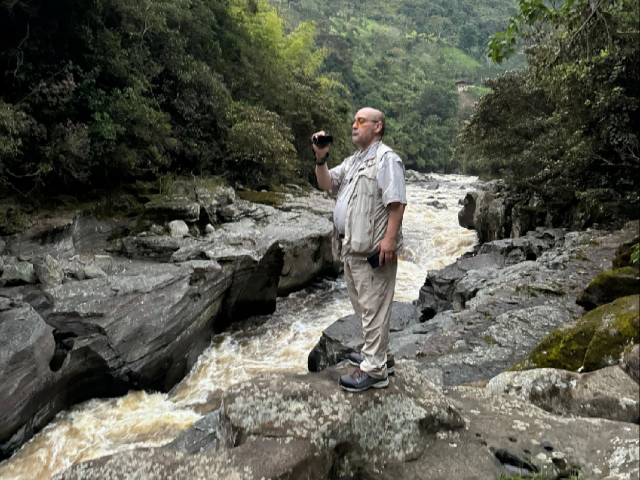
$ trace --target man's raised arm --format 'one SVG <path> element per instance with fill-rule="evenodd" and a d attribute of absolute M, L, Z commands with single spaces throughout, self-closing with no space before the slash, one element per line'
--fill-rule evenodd
<path fill-rule="evenodd" d="M 319 188 L 330 193 L 331 193 L 332 182 L 329 170 L 326 164 L 326 160 L 329 150 L 329 143 L 320 147 L 316 144 L 312 142 L 313 149 L 315 154 L 316 163 L 316 167 L 315 171 Z M 312 135 L 312 139 L 317 135 L 326 135 L 323 130 Z"/>

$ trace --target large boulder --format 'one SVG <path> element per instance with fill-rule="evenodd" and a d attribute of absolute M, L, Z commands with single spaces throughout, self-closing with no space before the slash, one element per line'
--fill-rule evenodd
<path fill-rule="evenodd" d="M 148 217 L 154 220 L 171 221 L 179 220 L 189 222 L 194 222 L 198 220 L 200 216 L 200 204 L 190 199 L 157 200 L 149 202 L 145 206 L 145 212 Z"/>
<path fill-rule="evenodd" d="M 134 476 L 139 479 L 164 478 L 171 472 L 181 472 L 181 478 L 239 478 L 318 479 L 351 477 L 361 472 L 372 473 L 388 465 L 401 465 L 421 457 L 432 444 L 437 433 L 444 436 L 464 428 L 464 421 L 439 390 L 423 378 L 411 363 L 403 361 L 400 373 L 385 391 L 371 390 L 359 395 L 348 395 L 341 390 L 336 379 L 351 369 L 345 368 L 330 369 L 318 374 L 305 376 L 289 375 L 267 375 L 232 387 L 224 394 L 221 411 L 239 433 L 234 449 L 223 449 L 207 454 L 209 448 L 201 442 L 198 454 L 190 455 L 183 452 L 193 447 L 187 442 L 183 448 L 175 442 L 167 448 L 120 454 L 77 465 L 55 479 L 78 479 L 87 474 L 97 478 L 123 478 Z M 166 455 L 177 448 L 182 455 Z M 216 442 L 219 435 L 210 435 L 211 441 Z"/>
<path fill-rule="evenodd" d="M 637 266 L 629 266 L 603 272 L 598 275 L 591 281 L 577 300 L 578 304 L 589 310 L 613 301 L 618 298 L 640 293 L 640 271 Z"/>
<path fill-rule="evenodd" d="M 65 276 L 64 272 L 58 261 L 57 262 L 54 258 L 47 254 L 41 260 L 34 262 L 34 269 L 38 279 L 43 284 L 49 286 L 55 286 L 61 284 Z"/>
<path fill-rule="evenodd" d="M 503 392 L 534 404 L 547 411 L 562 415 L 601 418 L 624 422 L 637 423 L 640 418 L 640 394 L 637 383 L 624 372 L 620 366 L 613 366 L 582 374 L 556 369 L 543 368 L 517 372 L 505 372 L 491 379 L 485 388 L 498 392 Z"/>
<path fill-rule="evenodd" d="M 640 345 L 636 344 L 637 345 L 630 346 L 626 349 L 624 354 L 622 366 L 624 370 L 636 383 L 640 383 Z"/>
<path fill-rule="evenodd" d="M 0 285 L 6 285 L 10 286 L 12 285 L 31 284 L 36 283 L 38 279 L 32 263 L 25 261 L 20 261 L 4 266 L 2 274 L 0 277 Z"/>
<path fill-rule="evenodd" d="M 3 377 L 1 392 L 10 392 L 3 405 L 2 412 L 11 412 L 12 422 L 2 422 L 1 448 L 6 453 L 18 446 L 49 421 L 61 409 L 90 398 L 121 395 L 131 388 L 167 391 L 183 378 L 209 343 L 216 322 L 234 280 L 234 268 L 230 265 L 221 267 L 216 261 L 191 261 L 176 265 L 114 259 L 108 276 L 80 281 L 73 281 L 45 289 L 46 299 L 39 301 L 38 291 L 3 289 L 0 294 L 14 296 L 13 304 L 27 298 L 39 311 L 39 316 L 29 307 L 12 314 L 30 315 L 30 322 L 46 334 L 42 341 L 48 346 L 34 345 L 30 348 L 43 358 L 40 362 L 31 361 L 22 352 L 23 368 L 29 368 L 36 380 L 16 382 L 16 389 L 9 389 Z M 3 344 L 10 343 L 10 338 L 5 338 Z M 23 320 L 24 328 L 29 324 Z"/>
<path fill-rule="evenodd" d="M 54 396 L 51 388 L 57 378 L 50 366 L 56 348 L 52 327 L 48 326 L 37 312 L 28 304 L 17 303 L 0 296 L 0 342 L 2 346 L 0 353 L 0 425 L 0 459 L 20 445 L 33 434 L 34 430 L 43 426 L 38 416 L 44 416 L 48 420 L 57 411 L 48 404 Z"/>
<path fill-rule="evenodd" d="M 640 295 L 631 295 L 597 308 L 579 319 L 553 331 L 521 362 L 512 367 L 512 370 L 525 370 L 535 368 L 556 368 L 574 371 L 588 372 L 620 363 L 623 353 L 628 345 L 639 343 L 639 321 Z"/>
<path fill-rule="evenodd" d="M 338 387 L 337 378 L 351 369 L 341 366 L 310 375 L 268 375 L 233 386 L 224 394 L 221 407 L 165 447 L 133 450 L 79 464 L 56 476 L 53 480 L 74 480 L 98 478 L 147 480 L 174 477 L 184 479 L 224 478 L 250 480 L 265 478 L 288 480 L 302 479 L 321 480 L 338 478 L 391 480 L 446 479 L 492 479 L 519 468 L 546 478 L 567 478 L 578 475 L 588 478 L 635 478 L 638 472 L 638 426 L 609 420 L 573 418 L 553 414 L 512 396 L 486 389 L 455 387 L 442 392 L 425 379 L 413 362 L 398 361 L 396 374 L 387 389 L 367 391 L 357 395 L 345 393 Z"/>

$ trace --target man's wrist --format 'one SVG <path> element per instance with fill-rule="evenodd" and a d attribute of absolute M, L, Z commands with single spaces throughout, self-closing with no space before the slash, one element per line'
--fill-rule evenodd
<path fill-rule="evenodd" d="M 314 159 L 317 166 L 321 166 L 325 164 L 326 163 L 329 156 L 329 152 L 328 152 L 320 159 L 318 159 L 314 151 Z"/>

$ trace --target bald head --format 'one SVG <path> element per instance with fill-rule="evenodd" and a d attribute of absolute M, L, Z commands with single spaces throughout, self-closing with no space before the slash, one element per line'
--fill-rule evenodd
<path fill-rule="evenodd" d="M 377 122 L 381 122 L 382 127 L 378 137 L 382 138 L 384 136 L 386 123 L 384 113 L 377 109 L 369 107 L 365 107 L 357 112 L 356 117 L 360 115 L 364 117 Z"/>
<path fill-rule="evenodd" d="M 381 111 L 368 107 L 360 109 L 356 114 L 352 126 L 352 140 L 362 149 L 366 148 L 375 141 L 382 139 L 385 131 L 385 116 Z"/>

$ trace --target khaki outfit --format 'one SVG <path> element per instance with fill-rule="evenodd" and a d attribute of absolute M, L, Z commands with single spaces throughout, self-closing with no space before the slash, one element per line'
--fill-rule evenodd
<path fill-rule="evenodd" d="M 404 167 L 399 157 L 387 146 L 381 142 L 375 142 L 365 151 L 360 150 L 330 171 L 332 179 L 332 192 L 338 199 L 336 208 L 343 208 L 346 202 L 346 221 L 343 212 L 339 222 L 340 212 L 334 214 L 334 248 L 339 251 L 343 261 L 348 293 L 356 314 L 361 321 L 365 343 L 361 351 L 364 358 L 359 368 L 374 378 L 387 378 L 386 363 L 391 353 L 389 349 L 389 325 L 397 271 L 397 261 L 373 269 L 365 258 L 377 251 L 386 233 L 389 214 L 388 204 L 395 202 L 406 204 L 406 194 L 404 186 Z M 401 228 L 397 238 L 397 253 L 401 252 L 403 243 Z M 340 232 L 336 224 L 344 227 L 344 232 Z"/>

